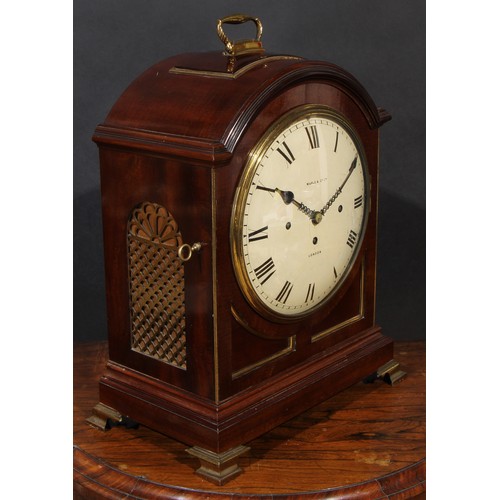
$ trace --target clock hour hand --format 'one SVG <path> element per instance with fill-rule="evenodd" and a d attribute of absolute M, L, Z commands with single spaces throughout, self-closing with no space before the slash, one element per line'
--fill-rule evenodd
<path fill-rule="evenodd" d="M 257 186 L 258 189 L 264 190 L 270 192 L 277 192 L 281 197 L 283 201 L 286 205 L 292 204 L 309 217 L 314 225 L 318 224 L 322 220 L 322 215 L 320 212 L 312 210 L 302 203 L 295 200 L 293 191 L 288 191 L 282 190 L 278 188 L 270 188 L 262 186 Z"/>
<path fill-rule="evenodd" d="M 356 167 L 357 166 L 357 162 L 358 156 L 356 156 L 352 162 L 346 177 L 340 186 L 333 195 L 319 212 L 321 215 L 325 215 L 326 212 L 334 202 L 336 199 L 341 193 L 343 188 L 347 182 L 352 173 Z"/>
<path fill-rule="evenodd" d="M 299 207 L 301 204 L 297 202 L 294 198 L 294 193 L 290 191 L 285 191 L 278 189 L 280 188 L 275 188 L 275 190 L 281 197 L 283 201 L 286 205 L 292 203 L 296 206 Z"/>

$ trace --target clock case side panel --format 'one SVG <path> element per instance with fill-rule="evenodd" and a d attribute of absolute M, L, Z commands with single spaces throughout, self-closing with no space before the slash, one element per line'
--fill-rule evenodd
<path fill-rule="evenodd" d="M 161 156 L 156 156 L 100 144 L 101 187 L 104 241 L 109 351 L 108 368 L 101 381 L 101 402 L 113 406 L 119 398 L 110 397 L 107 383 L 118 373 L 131 372 L 131 386 L 136 372 L 206 398 L 213 398 L 213 388 L 209 381 L 213 379 L 213 345 L 206 336 L 201 336 L 199 332 L 210 331 L 213 326 L 210 321 L 212 308 L 211 244 L 211 209 L 210 170 L 203 166 L 187 165 L 178 160 Z M 129 287 L 130 265 L 127 243 L 127 227 L 133 210 L 145 202 L 164 208 L 171 214 L 178 226 L 183 242 L 202 241 L 206 243 L 202 251 L 194 255 L 190 262 L 183 264 L 185 335 L 186 362 L 184 367 L 169 363 L 133 349 L 131 345 L 131 292 Z M 147 260 L 148 255 L 140 255 L 141 261 Z"/>
<path fill-rule="evenodd" d="M 271 385 L 284 376 L 290 369 L 338 352 L 350 342 L 355 343 L 369 332 L 374 338 L 380 334 L 380 328 L 375 326 L 375 288 L 378 173 L 378 128 L 389 116 L 381 110 L 378 123 L 372 116 L 373 103 L 364 107 L 359 105 L 359 92 L 347 92 L 344 81 L 341 86 L 331 78 L 331 71 L 321 75 L 316 63 L 311 63 L 309 80 L 306 76 L 308 63 L 303 63 L 299 71 L 295 68 L 296 80 L 287 75 L 282 78 L 282 85 L 274 85 L 274 93 L 268 92 L 266 101 L 259 96 L 259 106 L 254 102 L 247 104 L 254 111 L 236 145 L 231 163 L 217 169 L 217 197 L 219 205 L 226 208 L 219 213 L 218 240 L 225 243 L 218 246 L 218 262 L 231 267 L 231 256 L 229 247 L 231 218 L 232 195 L 235 191 L 241 172 L 251 148 L 278 117 L 298 106 L 309 104 L 328 106 L 340 112 L 350 122 L 361 137 L 367 157 L 370 179 L 370 197 L 371 207 L 363 245 L 350 282 L 346 287 L 345 296 L 357 294 L 351 290 L 361 287 L 363 306 L 355 321 L 348 321 L 350 314 L 333 324 L 340 328 L 332 328 L 332 316 L 324 312 L 314 317 L 321 319 L 313 324 L 307 319 L 293 323 L 281 324 L 267 321 L 256 314 L 243 297 L 232 272 L 219 277 L 218 296 L 219 329 L 224 333 L 224 342 L 219 343 L 219 371 L 221 400 L 230 399 L 235 395 L 256 386 L 261 387 Z M 383 354 L 375 363 L 389 361 L 392 356 L 392 340 L 383 337 Z M 351 383 L 360 379 L 379 368 L 368 362 Z M 251 359 L 247 367 L 233 366 L 238 354 Z M 348 303 L 359 299 L 347 298 L 344 305 L 346 310 L 359 307 Z M 277 344 L 274 348 L 263 348 L 266 339 Z M 254 345 L 249 339 L 253 333 L 255 340 Z M 367 346 L 372 341 L 365 338 Z"/>

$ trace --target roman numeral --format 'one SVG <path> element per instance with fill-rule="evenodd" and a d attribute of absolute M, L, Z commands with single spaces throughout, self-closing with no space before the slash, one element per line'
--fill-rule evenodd
<path fill-rule="evenodd" d="M 248 242 L 252 242 L 268 238 L 268 234 L 264 233 L 268 228 L 268 226 L 265 226 L 248 234 Z"/>
<path fill-rule="evenodd" d="M 295 159 L 294 155 L 293 154 L 286 143 L 286 142 L 281 143 L 286 150 L 286 153 L 284 152 L 279 148 L 277 150 L 289 164 L 293 164 L 292 163 Z"/>
<path fill-rule="evenodd" d="M 354 208 L 358 208 L 362 206 L 363 202 L 363 196 L 361 195 L 354 199 Z"/>
<path fill-rule="evenodd" d="M 305 301 L 306 303 L 311 300 L 313 300 L 314 296 L 315 284 L 313 283 L 308 285 L 308 289 Z"/>
<path fill-rule="evenodd" d="M 349 247 L 353 248 L 356 242 L 357 238 L 357 233 L 352 230 L 351 229 L 346 243 Z"/>
<path fill-rule="evenodd" d="M 275 273 L 275 265 L 271 257 L 264 262 L 254 270 L 256 276 L 260 281 L 262 277 L 261 286 Z"/>
<path fill-rule="evenodd" d="M 277 301 L 282 303 L 285 304 L 290 294 L 293 287 L 293 285 L 288 281 L 286 281 L 283 287 L 279 293 L 276 298 Z"/>
<path fill-rule="evenodd" d="M 336 269 L 335 267 L 333 268 L 335 279 L 339 278 L 338 277 L 338 274 Z"/>
<path fill-rule="evenodd" d="M 314 125 L 310 127 L 305 127 L 306 132 L 310 143 L 311 149 L 314 149 L 319 147 L 319 139 L 317 129 L 315 125 Z"/>
<path fill-rule="evenodd" d="M 339 132 L 337 129 L 335 141 L 334 152 L 338 151 L 337 150 L 338 142 L 339 135 Z"/>

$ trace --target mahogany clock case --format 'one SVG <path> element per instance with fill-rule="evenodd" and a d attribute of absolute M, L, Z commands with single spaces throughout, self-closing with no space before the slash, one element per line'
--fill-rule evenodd
<path fill-rule="evenodd" d="M 106 263 L 109 348 L 110 362 L 100 384 L 100 402 L 184 442 L 219 452 L 241 444 L 297 413 L 373 373 L 392 358 L 392 341 L 379 333 L 374 312 L 377 209 L 379 127 L 390 118 L 386 111 L 377 108 L 363 87 L 351 75 L 335 65 L 286 55 L 244 55 L 234 60 L 218 52 L 182 54 L 153 65 L 127 87 L 93 137 L 99 146 Z M 360 251 L 342 287 L 323 307 L 293 321 L 281 322 L 269 320 L 254 311 L 238 287 L 232 267 L 230 233 L 234 195 L 246 161 L 257 142 L 276 120 L 304 106 L 338 110 L 357 132 L 367 167 L 366 228 Z M 178 231 L 178 243 L 201 241 L 201 251 L 179 268 L 180 259 L 155 242 L 168 226 L 168 235 Z M 163 326 L 152 336 L 152 331 L 161 320 L 157 313 L 149 322 L 150 307 L 158 302 L 167 313 L 168 336 L 162 342 Z M 149 231 L 158 226 L 158 206 L 170 214 L 150 241 Z M 148 280 L 159 281 L 165 283 L 150 297 Z M 172 330 L 172 321 L 180 307 L 181 328 Z M 182 303 L 169 303 L 180 291 L 177 281 L 182 281 Z"/>
<path fill-rule="evenodd" d="M 423 199 L 424 131 L 424 37 L 425 1 L 402 6 L 395 1 L 374 4 L 368 1 L 338 5 L 308 4 L 306 17 L 303 2 L 291 1 L 278 16 L 274 6 L 259 1 L 252 7 L 265 23 L 263 40 L 268 48 L 334 62 L 346 68 L 362 81 L 376 102 L 389 109 L 394 116 L 393 122 L 385 126 L 381 139 L 377 322 L 383 324 L 385 334 L 397 339 L 422 338 L 424 330 L 423 236 L 424 206 L 412 200 Z M 99 174 L 96 148 L 89 139 L 98 123 L 108 113 L 110 106 L 133 79 L 151 65 L 173 54 L 203 49 L 219 50 L 218 42 L 213 35 L 214 18 L 232 11 L 237 7 L 222 1 L 211 2 L 209 12 L 198 12 L 196 2 L 153 2 L 147 11 L 140 2 L 128 1 L 118 3 L 76 0 L 74 4 L 75 20 L 75 250 L 74 307 L 76 340 L 106 339 L 106 321 Z M 406 321 L 411 312 L 412 322 Z"/>

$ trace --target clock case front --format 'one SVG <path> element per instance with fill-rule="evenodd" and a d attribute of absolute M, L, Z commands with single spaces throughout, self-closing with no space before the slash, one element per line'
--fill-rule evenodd
<path fill-rule="evenodd" d="M 103 123 L 97 127 L 93 140 L 99 145 L 108 319 L 109 361 L 99 384 L 100 402 L 95 413 L 111 417 L 115 412 L 187 444 L 220 454 L 237 447 L 366 377 L 393 358 L 393 344 L 375 323 L 375 294 L 379 128 L 390 116 L 376 107 L 364 88 L 347 72 L 333 64 L 288 56 L 257 54 L 233 57 L 217 52 L 179 55 L 154 65 L 135 80 L 120 97 Z M 304 105 L 325 106 L 339 113 L 354 128 L 364 148 L 369 176 L 369 213 L 362 248 L 342 289 L 322 308 L 294 321 L 274 321 L 258 314 L 246 300 L 238 285 L 231 257 L 231 216 L 236 189 L 251 150 L 273 123 L 293 109 Z M 186 262 L 178 258 L 179 246 L 201 244 Z"/>

